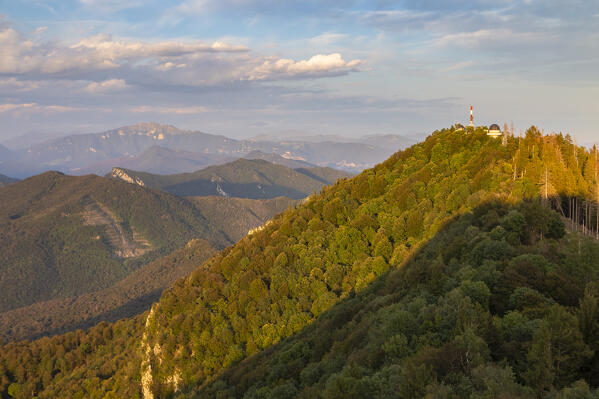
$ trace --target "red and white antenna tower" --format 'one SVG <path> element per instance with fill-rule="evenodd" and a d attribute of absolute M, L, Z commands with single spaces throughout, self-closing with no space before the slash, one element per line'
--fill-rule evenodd
<path fill-rule="evenodd" d="M 472 127 L 474 127 L 473 116 L 473 106 L 470 106 L 470 122 L 469 126 Z"/>

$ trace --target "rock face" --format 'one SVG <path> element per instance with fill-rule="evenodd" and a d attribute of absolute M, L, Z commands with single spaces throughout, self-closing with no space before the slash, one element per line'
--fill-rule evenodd
<path fill-rule="evenodd" d="M 110 177 L 112 177 L 123 180 L 124 181 L 129 183 L 138 185 L 142 187 L 146 187 L 144 181 L 140 178 L 136 176 L 131 176 L 124 170 L 120 168 L 113 168 L 110 173 Z"/>

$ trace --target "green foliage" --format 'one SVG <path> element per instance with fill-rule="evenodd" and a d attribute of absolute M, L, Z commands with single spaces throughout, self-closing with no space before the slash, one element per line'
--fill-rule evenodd
<path fill-rule="evenodd" d="M 497 397 L 498 387 L 504 386 L 508 397 L 530 398 L 536 395 L 552 395 L 582 379 L 594 390 L 597 367 L 593 300 L 585 297 L 584 287 L 592 287 L 598 277 L 597 244 L 572 235 L 551 234 L 555 214 L 538 200 L 540 183 L 546 167 L 551 170 L 552 195 L 576 193 L 587 197 L 593 189 L 577 164 L 584 154 L 560 135 L 543 137 L 531 128 L 525 138 L 510 138 L 506 146 L 487 137 L 482 129 L 460 133 L 449 129 L 436 132 L 424 142 L 401 152 L 355 178 L 338 182 L 303 204 L 276 217 L 268 226 L 220 253 L 164 293 L 142 332 L 149 347 L 163 349 L 145 355 L 152 366 L 153 389 L 156 394 L 172 392 L 176 397 L 272 397 L 290 395 L 308 397 Z M 28 380 L 16 367 L 3 374 L 11 384 Z M 182 380 L 176 393 L 173 379 L 177 374 Z"/>
<path fill-rule="evenodd" d="M 249 392 L 259 392 L 266 397 L 273 394 L 283 379 L 286 386 L 293 386 L 298 397 L 346 398 L 377 397 L 385 398 L 446 397 L 494 398 L 499 397 L 530 398 L 593 397 L 596 386 L 590 382 L 595 378 L 588 371 L 598 357 L 595 349 L 599 330 L 598 307 L 593 284 L 579 298 L 581 303 L 573 308 L 559 299 L 543 281 L 553 274 L 567 274 L 567 263 L 549 260 L 566 259 L 577 253 L 577 245 L 564 237 L 550 246 L 539 240 L 534 245 L 519 243 L 500 259 L 481 264 L 475 254 L 481 248 L 474 243 L 484 241 L 499 225 L 501 217 L 489 224 L 488 218 L 473 218 L 471 214 L 466 214 L 446 226 L 402 267 L 382 275 L 362 291 L 348 296 L 332 307 L 299 333 L 225 371 L 215 379 L 182 396 L 205 398 L 227 391 L 235 397 L 254 397 Z M 499 215 L 518 213 L 524 217 L 539 210 L 527 204 L 516 206 L 494 204 L 492 210 Z M 506 295 L 513 310 L 503 311 L 494 308 L 492 297 L 500 294 Z M 472 244 L 455 253 L 453 247 L 477 230 Z M 525 237 L 533 237 L 535 227 L 526 224 L 523 231 Z M 302 352 L 291 360 L 289 353 L 300 346 Z M 437 288 L 439 273 L 443 275 L 441 288 Z M 530 277 L 524 272 L 532 268 Z"/>

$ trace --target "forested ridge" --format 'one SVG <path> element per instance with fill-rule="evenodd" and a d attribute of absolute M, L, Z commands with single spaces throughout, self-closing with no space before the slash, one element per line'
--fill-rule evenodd
<path fill-rule="evenodd" d="M 154 174 L 129 170 L 115 167 L 107 176 L 136 181 L 144 186 L 159 189 L 180 196 L 221 196 L 257 199 L 267 199 L 283 196 L 295 199 L 301 199 L 312 194 L 324 185 L 332 183 L 339 178 L 350 176 L 347 172 L 325 167 L 305 167 L 294 169 L 260 159 L 240 159 L 221 165 L 213 165 L 194 172 L 165 175 Z"/>
<path fill-rule="evenodd" d="M 91 175 L 78 177 L 64 175 L 57 172 L 46 172 L 0 189 L 0 288 L 4 294 L 0 297 L 0 312 L 31 304 L 40 301 L 73 296 L 109 287 L 143 265 L 184 245 L 191 239 L 200 237 L 208 239 L 216 247 L 222 248 L 230 243 L 222 232 L 208 222 L 196 208 L 186 200 L 161 192 L 148 190 L 123 182 Z"/>
<path fill-rule="evenodd" d="M 117 345 L 97 327 L 82 335 L 88 345 L 77 366 L 61 364 L 54 348 L 63 336 L 40 342 L 12 344 L 1 350 L 2 392 L 28 398 L 26 392 L 49 398 L 60 390 L 85 397 L 130 397 L 133 392 L 149 396 L 266 397 L 296 396 L 325 398 L 376 396 L 403 397 L 496 397 L 503 387 L 513 397 L 568 397 L 573 389 L 589 397 L 597 385 L 597 273 L 599 269 L 596 242 L 566 232 L 560 215 L 550 209 L 551 199 L 558 205 L 567 197 L 597 198 L 597 151 L 576 147 L 567 135 L 544 136 L 534 127 L 522 138 L 507 138 L 506 143 L 488 138 L 482 128 L 470 133 L 444 129 L 354 178 L 337 182 L 295 209 L 288 210 L 263 229 L 216 255 L 164 293 L 141 328 Z M 128 367 L 115 367 L 109 353 L 123 347 L 136 348 Z M 76 343 L 66 350 L 80 354 Z M 100 374 L 98 364 L 110 364 Z M 43 380 L 44 372 L 55 377 Z"/>

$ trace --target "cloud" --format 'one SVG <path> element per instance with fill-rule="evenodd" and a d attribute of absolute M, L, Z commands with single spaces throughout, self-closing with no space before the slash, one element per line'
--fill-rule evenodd
<path fill-rule="evenodd" d="M 100 34 L 82 39 L 75 44 L 69 46 L 63 43 L 37 43 L 27 38 L 9 26 L 0 27 L 0 51 L 3 55 L 0 59 L 0 73 L 9 74 L 37 73 L 44 74 L 57 74 L 69 71 L 91 71 L 116 69 L 124 64 L 161 58 L 191 56 L 206 53 L 235 53 L 249 51 L 245 46 L 236 46 L 221 42 L 215 42 L 211 44 L 196 42 L 166 41 L 152 42 L 113 40 L 110 35 Z"/>
<path fill-rule="evenodd" d="M 139 7 L 143 4 L 141 0 L 80 0 L 80 3 L 87 7 L 97 9 L 102 11 L 113 12 L 124 10 L 126 9 Z"/>
<path fill-rule="evenodd" d="M 179 107 L 165 106 L 138 106 L 131 109 L 131 112 L 138 113 L 166 114 L 187 115 L 209 112 L 209 110 L 207 107 L 199 106 L 183 106 Z"/>
<path fill-rule="evenodd" d="M 91 93 L 102 93 L 122 90 L 127 87 L 125 80 L 121 79 L 110 79 L 105 81 L 97 82 L 93 82 L 86 86 L 85 91 Z"/>
<path fill-rule="evenodd" d="M 456 46 L 473 49 L 494 44 L 503 44 L 508 45 L 511 43 L 517 43 L 521 45 L 539 40 L 543 38 L 541 35 L 529 32 L 515 32 L 509 29 L 482 29 L 471 32 L 464 32 L 448 34 L 442 36 L 436 40 L 436 44 L 440 46 Z"/>
<path fill-rule="evenodd" d="M 0 104 L 0 113 L 9 112 L 13 111 L 20 114 L 24 111 L 39 112 L 68 112 L 77 110 L 77 108 L 67 106 L 57 105 L 40 105 L 36 103 L 22 103 L 18 104 L 10 103 Z"/>
<path fill-rule="evenodd" d="M 279 78 L 285 76 L 290 78 L 312 76 L 346 74 L 350 70 L 364 63 L 364 61 L 357 59 L 347 62 L 342 57 L 340 53 L 334 53 L 327 55 L 316 55 L 307 60 L 296 61 L 289 59 L 267 59 L 262 64 L 251 71 L 248 77 L 249 80 L 266 80 Z"/>
<path fill-rule="evenodd" d="M 41 26 L 37 28 L 32 32 L 35 35 L 41 34 L 47 31 L 48 27 L 46 26 Z"/>
<path fill-rule="evenodd" d="M 78 81 L 92 81 L 82 90 L 93 93 L 123 90 L 133 86 L 143 86 L 161 90 L 186 86 L 192 87 L 245 84 L 249 82 L 316 78 L 343 75 L 356 70 L 364 61 L 359 59 L 347 61 L 338 53 L 317 55 L 305 60 L 296 61 L 292 59 L 254 54 L 245 46 L 218 41 L 208 44 L 197 41 L 167 40 L 163 41 L 145 41 L 114 38 L 110 35 L 100 34 L 82 38 L 74 43 L 32 41 L 8 25 L 0 26 L 0 74 L 19 76 L 23 79 L 35 80 L 54 79 Z"/>
<path fill-rule="evenodd" d="M 444 72 L 449 72 L 464 69 L 472 66 L 475 63 L 472 61 L 462 61 L 464 62 L 459 62 L 451 65 L 442 69 L 441 71 Z"/>

